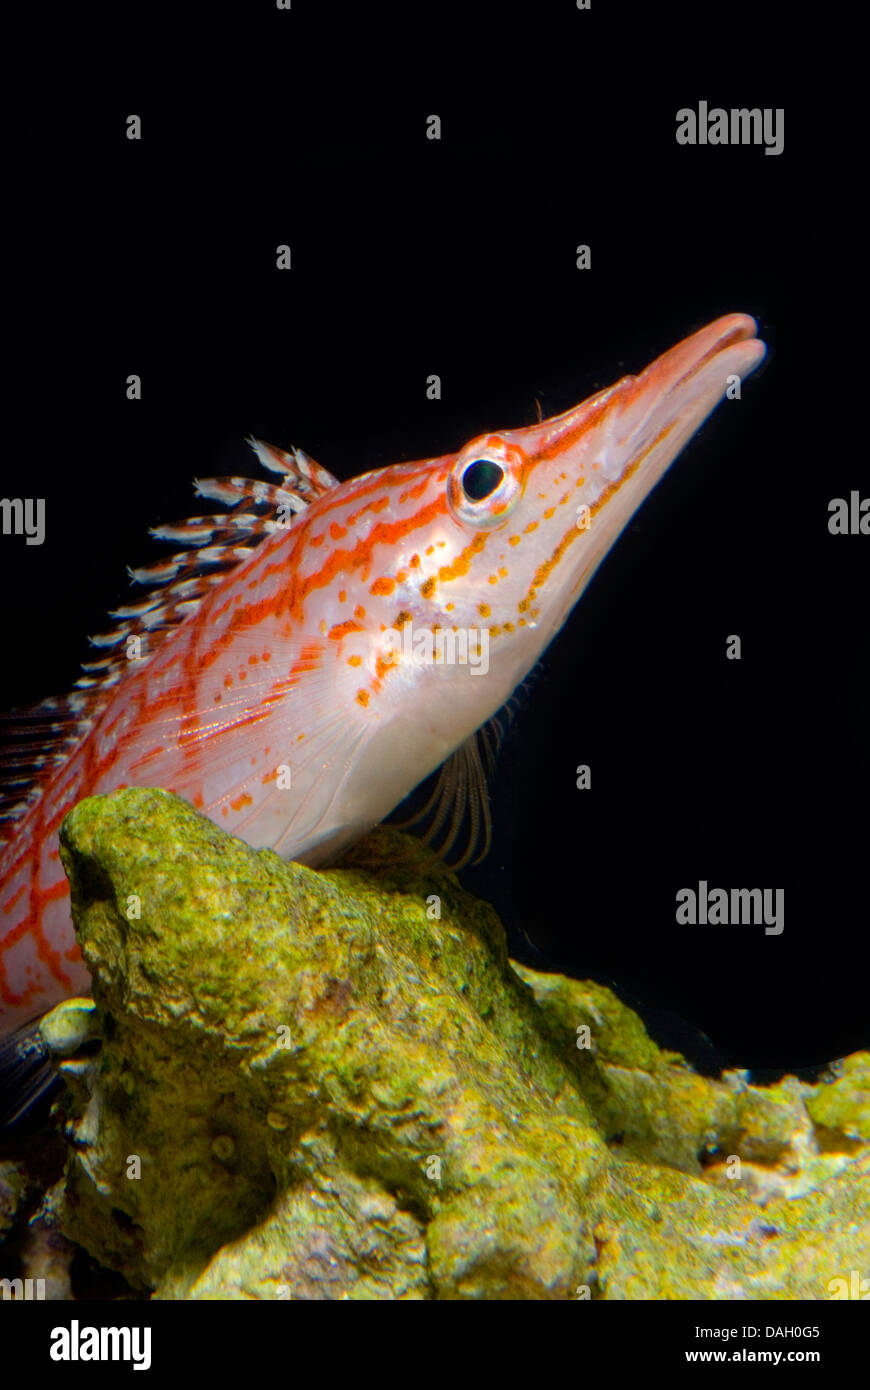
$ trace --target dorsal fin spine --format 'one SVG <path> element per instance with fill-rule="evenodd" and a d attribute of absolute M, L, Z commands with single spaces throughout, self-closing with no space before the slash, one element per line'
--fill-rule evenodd
<path fill-rule="evenodd" d="M 205 596 L 277 529 L 287 530 L 286 513 L 299 513 L 338 482 L 300 450 L 286 452 L 252 438 L 249 442 L 266 470 L 281 475 L 278 483 L 239 476 L 196 480 L 196 493 L 229 506 L 228 512 L 152 527 L 151 536 L 186 546 L 186 550 L 136 569 L 127 568 L 131 582 L 152 586 L 150 592 L 110 613 L 119 626 L 89 638 L 90 644 L 107 654 L 82 665 L 83 673 L 66 697 L 52 697 L 34 706 L 0 715 L 0 735 L 11 747 L 0 774 L 0 819 L 4 841 L 14 834 L 14 822 L 38 800 L 46 770 L 58 767 L 93 727 L 110 694 L 130 666 L 121 648 L 129 636 L 147 634 L 146 659 L 152 657 L 164 639 L 196 611 Z"/>

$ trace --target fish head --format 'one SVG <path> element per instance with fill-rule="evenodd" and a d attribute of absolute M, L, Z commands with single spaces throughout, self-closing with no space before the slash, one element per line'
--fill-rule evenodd
<path fill-rule="evenodd" d="M 440 520 L 437 565 L 425 569 L 431 604 L 442 620 L 455 626 L 476 624 L 489 632 L 489 669 L 502 674 L 505 689 L 517 684 L 564 622 L 606 552 L 684 445 L 733 384 L 752 372 L 766 354 L 751 317 L 735 314 L 717 320 L 666 352 L 637 376 L 628 376 L 564 413 L 531 426 L 480 435 L 445 462 L 445 514 Z"/>

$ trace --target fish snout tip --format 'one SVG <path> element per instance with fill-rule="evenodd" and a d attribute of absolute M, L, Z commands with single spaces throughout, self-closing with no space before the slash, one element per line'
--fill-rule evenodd
<path fill-rule="evenodd" d="M 758 336 L 758 323 L 753 316 L 743 313 L 735 313 L 724 317 L 712 326 L 719 329 L 717 346 L 720 350 L 739 343 L 748 346 L 752 345 L 757 353 L 753 365 L 757 365 L 766 353 L 766 345 Z"/>

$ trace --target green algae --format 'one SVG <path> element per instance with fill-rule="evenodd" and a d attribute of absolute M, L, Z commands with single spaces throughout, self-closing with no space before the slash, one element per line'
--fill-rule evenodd
<path fill-rule="evenodd" d="M 359 1296 L 391 1262 L 377 1246 L 370 1261 L 359 1255 L 346 1230 L 351 1194 L 371 1183 L 397 1210 L 385 1242 L 411 1266 L 387 1281 L 410 1296 L 563 1297 L 588 1271 L 595 1252 L 590 1232 L 606 1162 L 606 1149 L 556 1053 L 534 1027 L 534 1003 L 509 970 L 501 926 L 492 910 L 466 896 L 442 867 L 433 864 L 412 894 L 395 878 L 380 890 L 363 867 L 321 874 L 232 840 L 171 794 L 134 790 L 82 802 L 65 820 L 61 842 L 79 940 L 92 977 L 104 1038 L 100 1056 L 71 1078 L 76 1102 L 67 1182 L 69 1234 L 134 1283 L 177 1292 L 192 1289 L 217 1251 L 255 1229 L 265 1251 L 277 1222 L 284 1248 L 314 1253 L 325 1240 L 337 1264 L 327 1266 L 322 1296 Z M 385 856 L 407 854 L 408 841 L 382 831 L 379 842 Z M 425 1288 L 409 1222 L 426 1233 Z M 441 920 L 426 915 L 431 895 L 441 897 Z"/>
<path fill-rule="evenodd" d="M 509 961 L 500 920 L 413 839 L 381 827 L 332 870 L 316 872 L 233 840 L 170 793 L 132 789 L 82 802 L 63 822 L 61 844 L 79 942 L 94 980 L 94 1006 L 67 1000 L 44 1025 L 66 1077 L 67 1166 L 61 1213 L 65 1232 L 98 1260 L 158 1297 L 203 1299 L 824 1298 L 838 1275 L 867 1265 L 866 1053 L 814 1089 L 789 1077 L 775 1088 L 751 1087 L 740 1072 L 710 1081 L 652 1042 L 636 1015 L 602 986 L 532 972 Z"/>
<path fill-rule="evenodd" d="M 870 1053 L 856 1053 L 834 1064 L 829 1070 L 829 1075 L 808 1100 L 807 1107 L 810 1115 L 817 1128 L 824 1131 L 822 1138 L 826 1147 L 839 1147 L 850 1151 L 870 1143 Z"/>
<path fill-rule="evenodd" d="M 0 1239 L 13 1228 L 17 1216 L 25 1201 L 29 1185 L 29 1180 L 26 1166 L 22 1163 L 10 1160 L 0 1161 Z"/>
<path fill-rule="evenodd" d="M 573 1066 L 581 1092 L 587 1100 L 606 1139 L 625 1157 L 666 1164 L 699 1175 L 706 1153 L 737 1141 L 738 1117 L 735 1093 L 727 1083 L 714 1082 L 695 1074 L 678 1054 L 661 1050 L 650 1040 L 640 1019 L 606 987 L 553 975 L 541 975 L 515 963 L 513 969 L 530 985 L 542 1014 L 542 1025 Z"/>
<path fill-rule="evenodd" d="M 609 1300 L 824 1300 L 844 1297 L 843 1282 L 849 1283 L 851 1271 L 870 1270 L 870 1156 L 866 1156 L 829 1177 L 824 1186 L 799 1197 L 769 1203 L 762 1212 L 735 1190 L 725 1191 L 676 1171 L 631 1162 L 615 1170 L 610 1181 L 611 1216 L 596 1229 L 599 1252 L 597 1275 L 602 1296 Z"/>

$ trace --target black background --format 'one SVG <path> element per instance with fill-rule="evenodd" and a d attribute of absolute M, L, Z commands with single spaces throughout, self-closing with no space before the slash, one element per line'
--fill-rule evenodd
<path fill-rule="evenodd" d="M 47 539 L 41 548 L 2 538 L 3 704 L 21 704 L 69 688 L 108 609 L 128 599 L 125 569 L 161 553 L 147 527 L 195 512 L 193 477 L 255 471 L 245 435 L 301 446 L 342 479 L 392 462 L 452 452 L 477 433 L 561 412 L 723 312 L 752 312 L 770 352 L 738 403 L 722 405 L 625 531 L 531 681 L 492 787 L 497 837 L 488 862 L 462 879 L 499 908 L 515 954 L 534 966 L 608 981 L 647 1011 L 652 1028 L 700 1062 L 795 1071 L 867 1046 L 867 538 L 829 536 L 827 501 L 869 484 L 859 428 L 861 360 L 847 347 L 854 310 L 852 192 L 815 86 L 784 61 L 779 9 L 732 5 L 726 11 L 563 4 L 365 6 L 203 7 L 185 21 L 157 9 L 101 20 L 104 52 L 62 111 L 48 100 L 29 112 L 29 133 L 40 152 L 38 188 L 17 206 L 9 275 L 30 306 L 16 338 L 3 495 L 46 497 Z M 676 925 L 675 893 L 704 879 L 712 886 L 785 888 L 785 932 Z M 677 146 L 675 112 L 704 98 L 711 105 L 785 108 L 785 150 Z M 130 372 L 143 376 L 143 401 L 124 399 Z M 592 245 L 592 271 L 575 269 L 577 243 Z M 725 661 L 726 636 L 742 636 L 743 660 Z M 577 764 L 592 765 L 592 791 L 575 789 Z M 293 270 L 275 270 L 278 244 L 291 244 Z M 142 142 L 124 138 L 131 112 L 143 118 Z M 426 377 L 442 376 L 442 400 L 426 400 Z M 425 139 L 430 113 L 443 121 L 440 143 Z"/>

